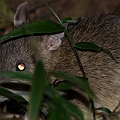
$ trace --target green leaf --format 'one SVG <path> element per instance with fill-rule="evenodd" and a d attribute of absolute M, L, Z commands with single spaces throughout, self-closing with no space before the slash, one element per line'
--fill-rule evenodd
<path fill-rule="evenodd" d="M 30 101 L 29 116 L 29 120 L 36 120 L 38 116 L 39 110 L 42 103 L 43 95 L 45 87 L 45 85 L 46 73 L 43 65 L 42 62 L 39 61 L 37 65 L 35 70 L 34 77 L 32 84 L 31 92 L 30 97 Z"/>
<path fill-rule="evenodd" d="M 62 101 L 60 96 L 55 97 L 57 96 L 55 96 L 52 100 L 47 102 L 47 103 L 49 107 L 49 112 L 50 116 L 49 116 L 48 120 L 57 120 L 55 119 L 60 120 L 70 120 L 70 115 L 68 111 L 65 107 L 65 105 L 66 105 L 64 101 Z"/>
<path fill-rule="evenodd" d="M 64 101 L 66 104 L 66 109 L 73 115 L 80 120 L 84 120 L 83 112 L 75 105 L 71 103 L 68 101 L 64 100 Z"/>
<path fill-rule="evenodd" d="M 94 110 L 100 110 L 108 114 L 109 114 L 113 113 L 107 108 L 101 107 L 98 108 Z"/>
<path fill-rule="evenodd" d="M 27 102 L 23 97 L 17 94 L 15 94 L 8 90 L 3 88 L 0 88 L 0 94 L 6 97 L 15 99 L 17 101 L 22 103 Z"/>
<path fill-rule="evenodd" d="M 20 28 L 12 31 L 5 35 L 1 38 L 0 37 L 0 42 L 2 42 L 6 40 L 12 39 L 18 37 L 27 35 L 42 34 L 49 34 L 51 33 L 62 32 L 64 29 L 65 28 L 60 25 L 49 20 L 44 20 L 37 22 L 28 24 L 23 26 Z"/>
<path fill-rule="evenodd" d="M 53 99 L 54 95 L 53 97 L 52 89 L 50 84 L 46 84 L 46 87 L 44 93 L 46 96 L 49 96 L 47 97 Z"/>
<path fill-rule="evenodd" d="M 52 103 L 49 101 L 47 102 L 50 108 L 50 115 L 51 115 L 50 118 L 54 116 L 54 117 L 57 116 L 58 116 L 58 112 L 59 113 L 59 118 L 58 119 L 62 118 L 60 119 L 65 119 L 65 120 L 69 118 L 69 120 L 71 119 L 68 117 L 72 116 L 76 116 L 75 117 L 79 119 L 77 120 L 84 120 L 84 117 L 82 112 L 77 106 L 72 103 L 69 103 L 71 102 L 63 98 L 59 95 L 55 95 L 53 99 Z M 53 92 L 54 94 L 58 94 L 54 91 Z M 52 109 L 54 111 L 51 112 Z M 60 113 L 58 111 L 62 111 Z M 54 114 L 53 116 L 52 114 L 53 112 Z M 56 110 L 57 112 L 55 112 Z"/>
<path fill-rule="evenodd" d="M 66 114 L 67 113 L 62 112 L 65 110 L 56 109 L 52 109 L 51 112 L 51 113 L 48 119 L 46 120 L 72 120 L 69 118 L 71 117 Z"/>
<path fill-rule="evenodd" d="M 49 110 L 47 111 L 49 111 L 49 115 L 50 115 L 48 119 L 49 120 L 57 120 L 55 119 L 62 120 L 60 119 L 65 120 L 70 120 L 72 115 L 73 116 L 74 116 L 80 120 L 84 120 L 84 117 L 82 111 L 75 105 L 71 103 L 69 103 L 71 102 L 61 97 L 55 89 L 56 88 L 53 88 L 49 86 L 49 88 L 47 85 L 46 90 L 47 92 L 45 93 L 49 93 L 49 92 L 53 95 L 51 96 L 50 94 L 46 94 L 47 96 L 51 98 L 51 99 L 46 100 L 47 105 L 49 106 Z M 63 84 L 64 86 L 64 83 Z"/>
<path fill-rule="evenodd" d="M 49 74 L 51 74 L 57 77 L 60 77 L 64 79 L 65 80 L 66 80 L 75 85 L 87 93 L 90 98 L 93 99 L 95 96 L 93 92 L 90 88 L 88 84 L 88 79 L 83 77 L 74 76 L 63 72 L 61 71 L 56 71 L 58 70 L 54 71 L 50 71 Z"/>
<path fill-rule="evenodd" d="M 82 50 L 87 50 L 100 52 L 101 48 L 97 45 L 93 43 L 89 42 L 77 42 L 79 43 L 75 43 L 74 46 L 79 49 Z"/>
<path fill-rule="evenodd" d="M 50 98 L 52 99 L 48 99 L 46 102 L 49 107 L 49 112 L 50 116 L 49 116 L 48 120 L 53 120 L 53 119 L 57 120 L 55 118 L 57 117 L 58 120 L 65 120 L 63 119 L 68 120 L 70 120 L 70 114 L 68 110 L 69 109 L 66 109 L 65 105 L 66 107 L 66 105 L 65 101 L 67 101 L 67 100 L 63 101 L 61 96 L 56 92 L 54 88 L 50 87 L 49 91 L 54 95 Z M 59 118 L 58 116 L 59 113 Z"/>
<path fill-rule="evenodd" d="M 54 88 L 59 91 L 62 91 L 71 89 L 73 86 L 68 83 L 61 83 L 57 85 L 54 87 Z"/>
<path fill-rule="evenodd" d="M 2 76 L 14 79 L 16 79 L 28 81 L 32 81 L 33 77 L 32 73 L 28 72 L 20 71 L 14 71 L 16 72 L 11 71 L 8 71 L 4 72 L 0 72 L 0 76 L 1 74 Z"/>
<path fill-rule="evenodd" d="M 77 42 L 79 43 L 75 43 L 74 46 L 79 49 L 82 50 L 94 51 L 98 52 L 103 51 L 104 52 L 114 60 L 115 60 L 114 56 L 112 54 L 108 49 L 103 49 L 105 48 L 100 47 L 97 45 L 93 43 L 89 42 Z"/>
<path fill-rule="evenodd" d="M 115 60 L 115 59 L 111 52 L 107 49 L 100 48 L 102 49 L 100 50 L 106 53 L 106 54 L 114 60 Z"/>

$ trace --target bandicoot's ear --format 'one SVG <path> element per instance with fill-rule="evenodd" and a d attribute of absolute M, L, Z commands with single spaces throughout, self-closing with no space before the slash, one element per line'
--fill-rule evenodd
<path fill-rule="evenodd" d="M 23 2 L 25 3 L 20 4 L 18 7 L 14 16 L 14 28 L 16 29 L 20 27 L 25 24 L 28 24 L 29 22 L 29 6 L 28 2 Z"/>
<path fill-rule="evenodd" d="M 60 33 L 51 35 L 50 36 L 47 40 L 46 45 L 46 49 L 51 50 L 56 50 L 61 44 L 61 38 L 65 37 L 64 36 L 64 32 Z"/>

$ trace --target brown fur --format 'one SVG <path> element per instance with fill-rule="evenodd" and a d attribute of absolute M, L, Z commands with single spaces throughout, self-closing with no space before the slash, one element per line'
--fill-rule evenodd
<path fill-rule="evenodd" d="M 111 110 L 114 110 L 120 100 L 120 17 L 114 14 L 109 14 L 105 15 L 97 15 L 92 17 L 86 18 L 81 18 L 78 23 L 75 24 L 69 23 L 67 27 L 69 33 L 71 37 L 74 42 L 87 41 L 97 44 L 102 47 L 110 50 L 114 57 L 115 57 L 116 61 L 112 60 L 106 53 L 102 52 L 92 52 L 78 51 L 79 56 L 86 74 L 89 79 L 89 83 L 91 88 L 93 89 L 96 94 L 97 98 L 95 102 L 95 106 L 98 107 L 102 106 L 107 108 Z M 15 71 L 16 69 L 16 63 L 20 61 L 24 62 L 26 66 L 26 71 L 31 71 L 31 73 L 34 69 L 35 62 L 37 59 L 41 59 L 45 65 L 46 70 L 51 70 L 58 69 L 75 75 L 79 75 L 82 76 L 82 73 L 79 68 L 76 59 L 66 38 L 65 36 L 62 40 L 62 43 L 58 49 L 54 50 L 50 50 L 46 49 L 46 45 L 47 41 L 51 36 L 52 35 L 44 35 L 42 36 L 41 36 L 22 38 L 3 44 L 0 49 L 0 71 L 4 71 L 9 70 Z M 0 77 L 0 83 L 12 82 L 14 81 L 4 78 Z M 36 52 L 32 49 L 33 45 L 36 45 L 38 50 L 37 55 Z M 79 96 L 79 100 L 75 100 L 78 104 L 79 105 L 80 98 Z M 3 98 L 1 97 L 0 102 Z M 54 79 L 52 79 L 53 83 Z M 33 43 L 32 45 L 30 44 Z"/>

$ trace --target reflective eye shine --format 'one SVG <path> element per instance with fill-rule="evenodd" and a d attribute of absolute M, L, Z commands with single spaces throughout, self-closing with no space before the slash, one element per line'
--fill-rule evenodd
<path fill-rule="evenodd" d="M 16 65 L 16 70 L 19 71 L 24 71 L 26 67 L 24 63 L 21 62 Z"/>

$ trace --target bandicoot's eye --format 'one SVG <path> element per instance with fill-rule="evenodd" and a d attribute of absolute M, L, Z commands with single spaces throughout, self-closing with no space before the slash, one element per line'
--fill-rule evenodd
<path fill-rule="evenodd" d="M 23 62 L 19 62 L 18 64 L 17 62 L 16 69 L 18 71 L 24 71 L 26 67 L 24 63 Z"/>

